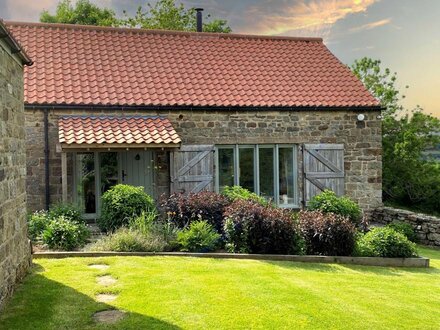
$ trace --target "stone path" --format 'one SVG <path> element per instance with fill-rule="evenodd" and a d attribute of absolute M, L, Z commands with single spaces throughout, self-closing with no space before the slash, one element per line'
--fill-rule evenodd
<path fill-rule="evenodd" d="M 89 265 L 90 268 L 100 270 L 105 270 L 109 268 L 109 265 L 103 264 L 93 264 Z"/>
<path fill-rule="evenodd" d="M 117 297 L 117 295 L 116 294 L 106 293 L 102 293 L 104 294 L 98 294 L 96 297 L 96 301 L 106 303 L 114 301 Z"/>
<path fill-rule="evenodd" d="M 110 275 L 105 275 L 103 276 L 98 276 L 97 279 L 97 283 L 100 285 L 105 286 L 109 286 L 114 284 L 118 281 Z"/>
<path fill-rule="evenodd" d="M 125 312 L 118 310 L 106 310 L 104 311 L 96 312 L 93 316 L 94 321 L 98 323 L 104 323 L 108 324 L 115 323 L 119 321 L 124 318 L 125 314 Z"/>
<path fill-rule="evenodd" d="M 125 317 L 126 313 L 122 311 L 115 309 L 109 309 L 107 310 L 101 311 L 94 313 L 92 317 L 95 322 L 99 323 L 110 324 L 115 323 L 119 321 Z M 107 287 L 116 284 L 118 280 L 110 275 L 98 275 L 96 278 L 97 284 L 103 286 Z M 107 293 L 101 293 L 96 295 L 96 299 L 98 302 L 107 303 L 111 302 L 117 299 L 117 294 Z M 101 270 L 106 270 L 110 268 L 110 266 L 105 264 L 90 264 L 89 267 L 94 269 Z"/>

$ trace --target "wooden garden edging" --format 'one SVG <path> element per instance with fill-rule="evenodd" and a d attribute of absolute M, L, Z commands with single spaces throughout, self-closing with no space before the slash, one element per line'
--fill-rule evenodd
<path fill-rule="evenodd" d="M 424 257 L 412 258 L 391 258 L 369 257 L 328 256 L 300 255 L 283 255 L 261 254 L 245 254 L 223 253 L 198 253 L 176 252 L 35 252 L 32 257 L 36 259 L 49 258 L 87 257 L 131 256 L 167 256 L 190 257 L 215 258 L 222 259 L 245 259 L 254 260 L 277 261 L 305 262 L 314 263 L 327 263 L 348 264 L 372 266 L 395 267 L 414 267 L 429 268 L 429 259 Z"/>

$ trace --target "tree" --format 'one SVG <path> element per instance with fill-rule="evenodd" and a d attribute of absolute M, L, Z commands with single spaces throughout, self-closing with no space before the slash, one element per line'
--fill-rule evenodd
<path fill-rule="evenodd" d="M 106 8 L 101 8 L 93 4 L 88 0 L 78 0 L 73 7 L 71 0 L 63 0 L 58 3 L 55 14 L 51 15 L 46 9 L 40 15 L 40 21 L 48 23 L 57 23 L 78 24 L 87 25 L 110 26 L 117 26 L 119 23 L 113 10 Z"/>
<path fill-rule="evenodd" d="M 426 150 L 440 144 L 440 119 L 424 113 L 420 106 L 410 112 L 404 108 L 400 102 L 404 98 L 396 88 L 397 74 L 393 73 L 387 68 L 382 70 L 380 61 L 367 58 L 363 58 L 354 62 L 351 68 L 355 75 L 363 82 L 366 87 L 380 102 L 385 109 L 382 114 L 383 154 L 383 190 L 384 200 L 396 204 L 410 207 L 423 211 L 433 213 L 440 213 L 440 164 L 424 154 Z"/>
<path fill-rule="evenodd" d="M 153 5 L 147 2 L 147 10 L 144 10 L 140 5 L 134 17 L 129 17 L 126 11 L 124 11 L 125 18 L 121 20 L 121 24 L 130 27 L 136 27 L 148 29 L 160 29 L 186 31 L 196 31 L 196 13 L 194 8 L 186 9 L 183 4 L 176 4 L 176 0 L 159 0 Z M 227 20 L 217 19 L 207 21 L 211 16 L 207 15 L 203 24 L 203 31 L 208 32 L 230 33 L 231 29 L 227 24 Z"/>

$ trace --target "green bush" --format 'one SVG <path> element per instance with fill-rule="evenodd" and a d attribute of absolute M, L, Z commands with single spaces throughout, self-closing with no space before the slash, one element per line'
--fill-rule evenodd
<path fill-rule="evenodd" d="M 144 192 L 143 187 L 136 187 L 128 185 L 118 184 L 113 187 L 103 194 L 102 199 L 101 216 L 98 220 L 97 223 L 101 230 L 108 232 L 128 224 L 131 219 L 139 216 L 144 212 L 151 212 L 155 211 L 155 206 L 153 198 Z"/>
<path fill-rule="evenodd" d="M 402 234 L 389 227 L 378 227 L 365 234 L 359 236 L 356 243 L 355 256 L 374 257 L 406 258 L 417 256 L 416 245 L 410 241 Z"/>
<path fill-rule="evenodd" d="M 44 210 L 40 210 L 42 211 L 37 211 L 33 213 L 28 216 L 28 228 L 29 238 L 33 241 L 39 241 L 43 232 L 50 221 L 48 214 L 48 212 Z"/>
<path fill-rule="evenodd" d="M 387 225 L 387 227 L 391 228 L 400 233 L 404 235 L 412 242 L 418 243 L 418 239 L 416 234 L 412 226 L 409 224 L 399 221 L 394 221 Z"/>
<path fill-rule="evenodd" d="M 360 208 L 357 203 L 345 196 L 338 197 L 334 192 L 329 190 L 326 190 L 321 193 L 313 197 L 310 201 L 308 206 L 309 210 L 319 210 L 325 213 L 334 213 L 348 218 L 355 224 L 359 224 L 361 220 L 362 216 L 362 212 Z"/>
<path fill-rule="evenodd" d="M 249 200 L 254 202 L 263 206 L 267 206 L 270 204 L 267 200 L 260 196 L 240 186 L 234 186 L 230 187 L 226 185 L 223 189 L 222 194 L 225 196 L 232 202 L 239 199 L 240 200 Z"/>
<path fill-rule="evenodd" d="M 84 246 L 88 237 L 90 236 L 90 232 L 84 224 L 82 223 L 75 222 L 64 216 L 61 216 L 55 219 L 51 219 L 42 233 L 42 237 L 43 243 L 47 245 L 50 249 L 65 250 L 72 250 L 76 248 Z"/>
<path fill-rule="evenodd" d="M 153 226 L 156 222 L 158 218 L 158 214 L 155 210 L 151 212 L 143 212 L 138 216 L 131 219 L 130 219 L 128 227 L 132 229 L 135 229 L 140 231 L 141 233 L 146 234 L 150 233 L 152 230 Z"/>
<path fill-rule="evenodd" d="M 346 256 L 351 255 L 355 246 L 355 241 L 356 229 L 353 223 L 347 218 L 341 216 L 333 213 L 323 213 L 320 211 L 301 211 L 298 216 L 300 221 L 300 229 L 306 245 L 306 253 L 313 255 L 342 256 Z"/>
<path fill-rule="evenodd" d="M 105 251 L 128 252 L 160 252 L 165 250 L 167 246 L 167 242 L 159 235 L 151 233 L 147 235 L 136 229 L 132 229 L 124 227 L 118 229 L 114 232 L 94 243 L 89 249 L 92 251 Z"/>
<path fill-rule="evenodd" d="M 51 219 L 56 219 L 62 216 L 76 222 L 84 222 L 81 212 L 79 208 L 72 204 L 66 203 L 59 203 L 51 206 L 49 210 L 48 215 Z"/>
<path fill-rule="evenodd" d="M 214 250 L 217 246 L 219 242 L 221 236 L 216 231 L 213 226 L 206 221 L 196 221 L 191 223 L 190 226 L 177 234 L 177 241 L 180 246 L 181 251 L 198 252 L 208 252 Z"/>

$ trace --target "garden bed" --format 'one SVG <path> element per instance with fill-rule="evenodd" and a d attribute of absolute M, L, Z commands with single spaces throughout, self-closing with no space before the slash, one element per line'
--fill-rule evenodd
<path fill-rule="evenodd" d="M 263 254 L 245 254 L 223 253 L 199 253 L 177 252 L 35 252 L 32 257 L 36 259 L 47 258 L 91 257 L 122 256 L 166 256 L 191 257 L 208 258 L 231 259 L 244 259 L 257 260 L 280 261 L 319 263 L 327 263 L 348 264 L 372 266 L 393 267 L 408 267 L 429 268 L 430 259 L 422 257 L 412 258 L 392 258 L 370 257 L 334 256 L 298 255 L 285 255 Z"/>

